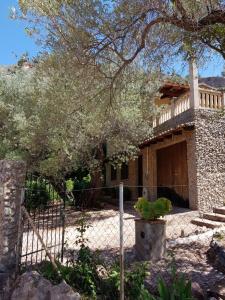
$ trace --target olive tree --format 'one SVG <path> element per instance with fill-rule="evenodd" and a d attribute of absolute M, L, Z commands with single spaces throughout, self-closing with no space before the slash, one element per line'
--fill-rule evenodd
<path fill-rule="evenodd" d="M 224 27 L 225 23 L 225 2 L 221 0 L 168 0 L 164 1 L 154 0 L 129 1 L 125 0 L 111 1 L 92 0 L 85 1 L 63 0 L 44 1 L 36 0 L 19 0 L 23 18 L 29 20 L 31 25 L 28 29 L 29 34 L 37 33 L 39 37 L 48 48 L 55 51 L 65 51 L 70 53 L 71 57 L 75 57 L 83 65 L 89 63 L 101 69 L 102 62 L 111 62 L 114 67 L 103 71 L 108 78 L 112 77 L 111 87 L 115 86 L 115 80 L 126 67 L 134 61 L 153 67 L 162 67 L 171 63 L 174 56 L 177 60 L 177 55 L 198 55 L 202 57 L 210 48 L 225 57 Z"/>
<path fill-rule="evenodd" d="M 82 67 L 65 54 L 58 55 L 54 54 L 41 57 L 38 63 L 34 64 L 32 68 L 26 69 L 19 67 L 12 70 L 2 71 L 0 77 L 0 113 L 1 117 L 0 136 L 0 158 L 13 158 L 22 157 L 27 163 L 30 170 L 38 172 L 54 181 L 58 181 L 64 184 L 64 178 L 73 171 L 82 168 L 86 168 L 95 175 L 96 171 L 101 169 L 107 156 L 105 145 L 111 145 L 111 154 L 120 153 L 118 163 L 135 156 L 140 142 L 152 135 L 152 119 L 154 115 L 154 101 L 159 85 L 158 74 L 150 74 L 134 65 L 126 70 L 119 88 L 114 90 L 114 101 L 111 102 L 110 90 L 108 86 L 107 78 L 90 66 Z"/>

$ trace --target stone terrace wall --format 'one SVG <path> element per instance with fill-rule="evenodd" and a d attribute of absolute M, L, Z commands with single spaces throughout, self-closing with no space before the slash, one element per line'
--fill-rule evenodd
<path fill-rule="evenodd" d="M 24 186 L 25 178 L 25 164 L 22 162 L 5 160 L 1 160 L 0 163 L 0 300 L 7 299 L 7 293 L 9 290 L 10 284 L 15 274 L 17 262 L 18 254 L 18 250 L 17 248 L 19 240 L 19 236 L 21 219 L 21 197 L 22 187 Z"/>
<path fill-rule="evenodd" d="M 196 137 L 196 155 L 197 177 L 198 201 L 198 206 L 200 211 L 212 211 L 213 207 L 223 205 L 225 198 L 225 114 L 218 111 L 212 110 L 199 109 L 195 111 Z"/>

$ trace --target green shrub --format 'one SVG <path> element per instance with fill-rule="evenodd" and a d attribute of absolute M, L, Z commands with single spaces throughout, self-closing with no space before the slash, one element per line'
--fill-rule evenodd
<path fill-rule="evenodd" d="M 140 198 L 139 198 L 134 207 L 135 209 L 140 215 L 143 219 L 148 220 L 155 220 L 159 218 L 164 216 L 171 211 L 172 207 L 170 200 L 169 200 L 165 198 L 158 198 L 156 201 L 152 202 L 148 201 L 146 198 L 142 197 Z"/>
<path fill-rule="evenodd" d="M 66 182 L 66 192 L 67 196 L 65 200 L 69 202 L 69 204 L 73 204 L 75 206 L 80 206 L 84 204 L 86 202 L 87 194 L 84 190 L 90 188 L 91 179 L 91 175 L 89 174 L 82 176 L 82 174 L 78 174 L 81 176 L 77 176 L 67 179 Z"/>
<path fill-rule="evenodd" d="M 151 296 L 149 300 L 194 300 L 196 299 L 192 297 L 192 294 L 191 281 L 186 279 L 184 275 L 177 272 L 177 269 L 173 259 L 171 266 L 171 278 L 172 276 L 170 283 L 166 283 L 166 281 L 162 278 L 159 279 L 158 284 L 158 291 L 159 297 L 157 297 Z"/>
<path fill-rule="evenodd" d="M 25 198 L 26 207 L 29 209 L 34 209 L 40 207 L 46 206 L 49 202 L 54 200 L 59 199 L 59 195 L 57 193 L 54 189 L 52 185 L 45 180 L 43 179 L 39 179 L 39 178 L 35 180 L 27 180 L 25 185 L 26 189 Z"/>
<path fill-rule="evenodd" d="M 39 267 L 39 271 L 42 275 L 53 283 L 56 284 L 60 283 L 63 278 L 71 287 L 72 287 L 76 290 L 85 295 L 91 297 L 91 299 L 96 299 L 99 285 L 99 279 L 96 270 L 96 265 L 95 260 L 93 255 L 88 247 L 81 247 L 78 253 L 78 257 L 77 261 L 73 264 L 69 266 L 65 266 L 57 262 L 58 269 L 60 274 L 60 276 L 53 267 L 51 263 L 46 261 Z"/>
<path fill-rule="evenodd" d="M 125 272 L 124 287 L 125 295 L 125 299 L 134 300 L 145 300 L 149 299 L 150 295 L 148 291 L 144 285 L 144 280 L 148 274 L 147 270 L 148 268 L 146 263 L 135 263 L 131 269 Z M 109 277 L 103 283 L 101 287 L 101 293 L 106 296 L 102 299 L 119 299 L 120 283 L 120 269 L 119 264 L 116 264 L 108 270 Z"/>

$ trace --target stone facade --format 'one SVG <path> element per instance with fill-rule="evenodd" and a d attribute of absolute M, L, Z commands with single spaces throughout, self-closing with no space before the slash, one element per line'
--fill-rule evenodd
<path fill-rule="evenodd" d="M 18 260 L 18 255 L 19 235 L 21 227 L 21 195 L 25 180 L 25 163 L 16 161 L 1 160 L 0 163 L 0 242 L 1 240 L 0 247 L 0 299 L 4 299 L 7 298 L 7 290 L 10 284 L 10 280 L 12 279 L 15 274 L 16 269 Z"/>
<path fill-rule="evenodd" d="M 191 209 L 197 209 L 201 212 L 210 211 L 216 206 L 222 206 L 225 201 L 225 114 L 220 110 L 202 108 L 198 109 L 192 108 L 156 127 L 154 131 L 154 136 L 159 138 L 157 142 L 143 147 L 140 151 L 143 157 L 143 178 L 144 194 L 151 200 L 157 199 L 157 150 L 185 141 L 187 145 L 188 186 L 189 202 Z M 138 165 L 136 160 L 129 163 L 129 179 L 123 182 L 131 186 L 138 185 Z M 172 131 L 181 125 L 182 134 L 176 135 L 174 134 L 169 138 L 162 136 Z M 181 124 L 190 124 L 191 122 L 194 126 L 193 130 L 189 131 L 183 130 Z M 115 182 L 110 181 L 110 173 L 108 170 L 107 177 L 107 186 L 120 183 L 120 178 Z"/>
<path fill-rule="evenodd" d="M 196 180 L 195 185 L 197 186 L 198 208 L 202 211 L 212 211 L 213 207 L 218 206 L 222 206 L 225 200 L 225 117 L 223 112 L 219 111 L 203 109 L 195 110 L 195 126 L 196 130 L 195 149 L 195 153 L 197 168 Z"/>

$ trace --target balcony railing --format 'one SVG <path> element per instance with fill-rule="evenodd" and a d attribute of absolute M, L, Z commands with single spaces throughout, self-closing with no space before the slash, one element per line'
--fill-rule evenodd
<path fill-rule="evenodd" d="M 200 107 L 203 108 L 221 109 L 224 108 L 223 93 L 218 91 L 208 91 L 203 89 L 199 89 L 200 99 Z"/>
<path fill-rule="evenodd" d="M 190 100 L 190 96 L 191 95 L 187 94 L 183 96 L 182 96 L 175 100 L 172 100 L 172 103 L 161 110 L 159 116 L 156 117 L 153 122 L 153 127 L 155 127 L 162 124 L 167 121 L 189 109 L 190 109 L 191 105 Z M 225 103 L 223 93 L 218 91 L 207 90 L 199 88 L 199 108 L 206 109 L 221 109 L 225 108 Z"/>

